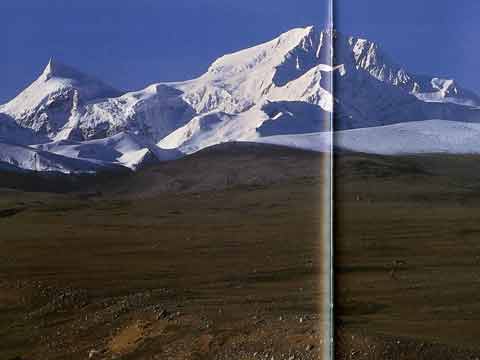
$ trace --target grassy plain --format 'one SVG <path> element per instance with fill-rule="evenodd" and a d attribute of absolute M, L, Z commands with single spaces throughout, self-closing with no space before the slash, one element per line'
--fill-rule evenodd
<path fill-rule="evenodd" d="M 391 157 L 344 153 L 338 156 L 335 162 L 336 249 L 337 355 L 338 359 L 464 359 L 477 358 L 480 352 L 480 158 L 476 156 L 431 155 Z"/>

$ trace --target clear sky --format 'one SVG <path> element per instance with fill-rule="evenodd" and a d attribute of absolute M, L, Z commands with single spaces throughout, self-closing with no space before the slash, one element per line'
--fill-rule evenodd
<path fill-rule="evenodd" d="M 313 24 L 322 26 L 326 15 L 325 6 L 328 0 L 76 0 L 0 0 L 0 37 L 1 41 L 0 72 L 0 104 L 13 97 L 39 75 L 51 56 L 78 69 L 96 76 L 119 88 L 127 90 L 139 89 L 154 82 L 190 79 L 205 72 L 211 62 L 222 55 L 270 40 L 291 28 Z"/>
<path fill-rule="evenodd" d="M 39 74 L 51 56 L 63 62 L 96 76 L 117 87 L 127 90 L 139 89 L 156 81 L 184 80 L 202 74 L 211 62 L 219 56 L 271 39 L 290 28 L 312 24 L 323 26 L 326 16 L 326 0 L 79 0 L 0 0 L 0 35 L 1 45 L 0 68 L 0 104 L 13 97 Z M 480 71 L 475 70 L 480 49 L 477 43 L 480 14 L 480 0 L 335 0 L 336 27 L 344 33 L 363 36 L 380 43 L 396 61 L 414 72 L 455 78 L 466 87 L 480 92 Z"/>

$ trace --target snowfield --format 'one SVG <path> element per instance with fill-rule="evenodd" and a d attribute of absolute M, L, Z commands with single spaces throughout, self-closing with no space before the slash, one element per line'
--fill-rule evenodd
<path fill-rule="evenodd" d="M 480 124 L 469 123 L 441 120 L 425 120 L 427 121 L 410 122 L 384 126 L 338 131 L 334 133 L 326 132 L 296 135 L 286 135 L 267 137 L 258 140 L 261 142 L 323 152 L 331 151 L 332 141 L 336 148 L 359 152 L 387 155 L 434 153 L 471 154 L 480 154 Z"/>
<path fill-rule="evenodd" d="M 183 155 L 180 151 L 173 149 L 174 150 L 163 149 L 148 142 L 136 135 L 125 133 L 119 133 L 119 134 L 103 139 L 92 140 L 80 142 L 69 140 L 60 140 L 34 146 L 35 148 L 61 155 L 67 157 L 88 160 L 98 160 L 103 162 L 120 164 L 125 166 L 134 170 L 138 167 L 154 160 L 164 161 L 176 159 Z"/>
<path fill-rule="evenodd" d="M 17 169 L 37 171 L 45 171 L 67 173 L 94 173 L 99 170 L 106 169 L 114 170 L 120 168 L 120 165 L 116 166 L 115 164 L 94 160 L 86 160 L 59 155 L 51 152 L 43 151 L 26 146 L 0 143 L 0 164 L 3 169 Z"/>

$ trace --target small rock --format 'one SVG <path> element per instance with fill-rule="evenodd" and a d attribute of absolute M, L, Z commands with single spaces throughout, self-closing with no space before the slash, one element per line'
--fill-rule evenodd
<path fill-rule="evenodd" d="M 170 314 L 166 311 L 168 310 L 163 309 L 157 314 L 157 318 L 158 320 L 163 319 L 164 319 Z"/>
<path fill-rule="evenodd" d="M 88 358 L 91 359 L 100 354 L 100 352 L 98 350 L 94 349 L 93 349 L 89 351 Z"/>

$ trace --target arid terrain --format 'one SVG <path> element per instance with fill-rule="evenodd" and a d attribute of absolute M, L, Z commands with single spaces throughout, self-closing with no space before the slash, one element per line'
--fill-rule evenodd
<path fill-rule="evenodd" d="M 335 158 L 336 204 L 335 245 L 337 340 L 337 359 L 475 359 L 480 357 L 480 158 L 476 156 L 436 155 L 401 156 L 392 157 L 344 153 Z"/>
<path fill-rule="evenodd" d="M 321 213 L 322 155 L 272 146 L 222 145 L 176 161 L 151 166 L 136 173 L 73 178 L 3 173 L 1 180 L 0 345 L 0 359 L 309 359 L 321 359 L 325 343 L 320 299 L 326 296 L 321 287 L 322 265 Z M 342 153 L 335 160 L 336 359 L 474 359 L 480 356 L 479 335 L 480 248 L 477 241 L 480 230 L 480 163 L 477 156 L 424 155 L 395 157 Z"/>
<path fill-rule="evenodd" d="M 319 359 L 323 346 L 322 318 L 319 303 L 324 294 L 320 282 L 322 252 L 320 198 L 322 156 L 314 153 L 267 146 L 230 145 L 207 149 L 184 159 L 152 166 L 134 174 L 73 178 L 5 173 L 1 173 L 0 220 L 0 359 L 249 359 Z"/>

